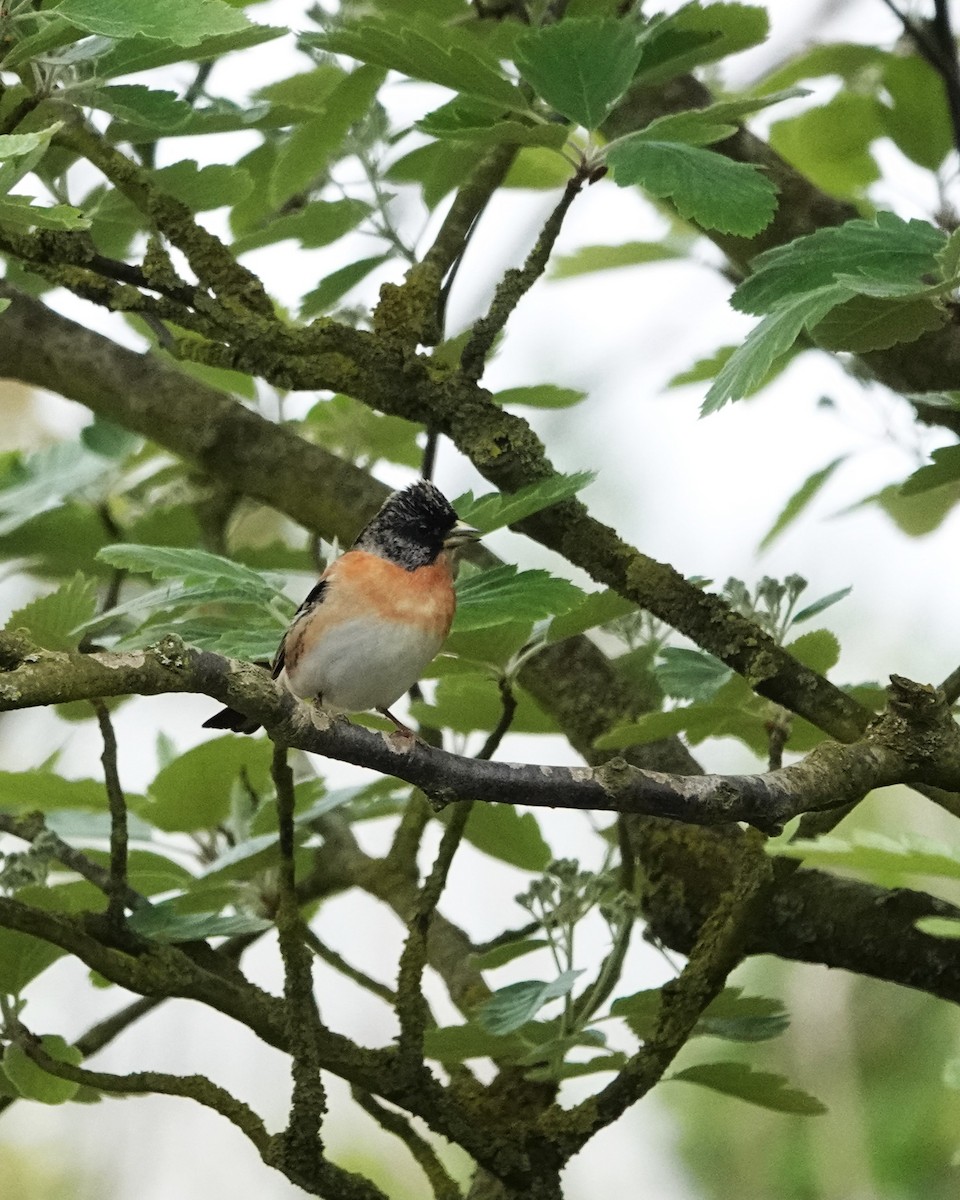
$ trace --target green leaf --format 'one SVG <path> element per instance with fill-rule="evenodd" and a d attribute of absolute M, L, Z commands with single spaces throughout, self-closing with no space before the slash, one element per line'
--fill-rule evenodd
<path fill-rule="evenodd" d="M 509 805 L 476 803 L 466 824 L 465 837 L 473 846 L 492 857 L 527 871 L 542 872 L 553 857 L 550 848 L 544 840 L 536 818 L 530 813 L 520 813 Z"/>
<path fill-rule="evenodd" d="M 0 314 L 4 311 L 9 307 L 12 302 L 11 300 L 4 298 L 0 298 Z"/>
<path fill-rule="evenodd" d="M 793 85 L 801 81 L 829 76 L 838 76 L 849 84 L 856 82 L 867 73 L 871 73 L 887 59 L 888 52 L 867 44 L 838 42 L 826 44 L 813 44 L 765 77 L 760 86 L 765 91 Z"/>
<path fill-rule="evenodd" d="M 960 445 L 953 445 L 934 449 L 931 454 L 932 463 L 920 468 L 906 479 L 901 487 L 901 494 L 908 497 L 960 480 Z"/>
<path fill-rule="evenodd" d="M 362 201 L 351 198 L 333 201 L 314 200 L 299 212 L 282 216 L 257 229 L 236 238 L 231 246 L 236 255 L 289 239 L 295 239 L 306 249 L 320 248 L 336 241 L 354 228 L 368 216 L 372 209 Z"/>
<path fill-rule="evenodd" d="M 835 459 L 824 467 L 811 474 L 790 498 L 768 531 L 760 541 L 758 550 L 762 551 L 767 549 L 787 527 L 797 519 L 819 493 L 840 465 L 845 461 L 847 456 L 843 455 Z"/>
<path fill-rule="evenodd" d="M 94 580 L 86 578 L 79 572 L 72 579 L 64 583 L 54 592 L 34 600 L 12 614 L 5 628 L 12 630 L 24 627 L 38 644 L 52 650 L 76 649 L 78 638 L 71 635 L 74 628 L 93 618 L 97 605 L 97 586 Z"/>
<path fill-rule="evenodd" d="M 148 6 L 140 0 L 61 0 L 56 9 L 58 16 L 89 32 L 113 38 L 145 37 L 170 41 L 180 46 L 192 46 L 211 36 L 232 34 L 247 30 L 249 23 L 243 13 L 218 0 L 151 0 Z"/>
<path fill-rule="evenodd" d="M 522 938 L 515 941 L 506 942 L 480 954 L 471 955 L 471 963 L 474 968 L 481 971 L 495 969 L 529 953 L 548 946 L 549 942 L 543 938 Z"/>
<path fill-rule="evenodd" d="M 191 117 L 193 110 L 189 104 L 177 98 L 174 92 L 148 88 L 144 85 L 130 84 L 103 87 L 74 93 L 73 98 L 84 106 L 96 108 L 129 123 L 162 133 L 170 133 L 186 123 Z"/>
<path fill-rule="evenodd" d="M 272 921 L 241 913 L 223 915 L 216 912 L 185 913 L 177 909 L 177 900 L 133 911 L 127 922 L 134 931 L 154 941 L 175 943 L 260 932 L 272 927 Z"/>
<path fill-rule="evenodd" d="M 438 84 L 457 92 L 487 100 L 512 110 L 526 112 L 529 107 L 521 92 L 501 74 L 495 61 L 479 56 L 454 27 L 424 20 L 421 25 L 415 18 L 401 22 L 389 23 L 377 20 L 346 24 L 309 37 L 310 44 L 334 54 L 344 54 L 361 61 L 398 71 L 412 78 Z"/>
<path fill-rule="evenodd" d="M 47 146 L 52 138 L 64 126 L 61 120 L 41 130 L 29 133 L 0 135 L 0 160 L 24 156 Z"/>
<path fill-rule="evenodd" d="M 793 618 L 792 624 L 798 624 L 818 615 L 850 594 L 852 587 L 840 589 L 821 598 L 797 612 Z"/>
<path fill-rule="evenodd" d="M 585 1061 L 563 1061 L 558 1063 L 552 1062 L 539 1067 L 534 1067 L 525 1073 L 525 1078 L 533 1081 L 556 1082 L 603 1072 L 620 1072 L 628 1060 L 627 1055 L 619 1051 L 597 1055 Z"/>
<path fill-rule="evenodd" d="M 464 733 L 495 728 L 502 712 L 502 698 L 496 681 L 490 675 L 473 672 L 446 676 L 439 679 L 432 704 L 417 700 L 410 710 L 416 719 L 430 725 Z M 535 733 L 553 733 L 557 731 L 556 724 L 521 687 L 516 686 L 513 691 L 517 706 L 510 728 L 512 732 Z"/>
<path fill-rule="evenodd" d="M 897 886 L 918 875 L 960 879 L 960 850 L 946 843 L 918 835 L 908 834 L 892 837 L 868 830 L 859 830 L 847 838 L 826 836 L 810 840 L 799 839 L 782 845 L 772 843 L 768 845 L 768 852 L 781 856 L 803 860 L 808 866 L 832 868 L 862 872 L 888 886 Z"/>
<path fill-rule="evenodd" d="M 62 1079 L 45 1071 L 35 1063 L 18 1043 L 9 1043 L 5 1049 L 2 1064 L 4 1073 L 23 1098 L 53 1105 L 68 1102 L 75 1097 L 80 1087 L 78 1083 Z M 80 1064 L 83 1056 L 80 1050 L 66 1042 L 60 1035 L 48 1034 L 41 1037 L 40 1046 L 51 1059 L 76 1066 Z"/>
<path fill-rule="evenodd" d="M 745 996 L 740 987 L 727 987 L 705 1009 L 693 1032 L 693 1036 L 714 1036 L 730 1040 L 752 1042 L 779 1036 L 790 1024 L 781 1001 L 759 996 Z M 611 1005 L 611 1015 L 624 1018 L 634 1035 L 642 1041 L 648 1041 L 655 1036 L 662 1000 L 661 990 L 654 988 L 616 999 Z"/>
<path fill-rule="evenodd" d="M 4 68 L 10 70 L 52 50 L 76 41 L 82 36 L 81 31 L 69 22 L 50 15 L 48 19 L 43 21 L 36 33 L 14 40 L 0 59 Z"/>
<path fill-rule="evenodd" d="M 165 168 L 153 172 L 153 178 L 160 188 L 181 200 L 195 212 L 202 212 L 241 202 L 251 191 L 254 184 L 246 172 L 234 165 L 214 164 L 201 167 L 193 160 L 185 159 Z"/>
<path fill-rule="evenodd" d="M 569 278 L 595 272 L 634 266 L 686 257 L 686 249 L 663 242 L 649 242 L 635 241 L 614 245 L 591 245 L 582 247 L 570 255 L 560 256 L 552 260 L 550 279 Z"/>
<path fill-rule="evenodd" d="M 526 981 L 513 984 L 497 991 L 478 1011 L 478 1019 L 487 1032 L 503 1036 L 516 1031 L 532 1019 L 541 1008 L 549 1001 L 569 994 L 582 970 L 565 970 L 556 980 L 549 983 L 538 981 Z"/>
<path fill-rule="evenodd" d="M 719 60 L 765 41 L 769 27 L 767 12 L 763 7 L 734 3 L 699 4 L 690 2 L 656 26 L 649 41 L 644 44 L 636 77 L 649 85 L 660 83 L 690 70 L 694 67 Z"/>
<path fill-rule="evenodd" d="M 522 76 L 546 102 L 568 119 L 589 130 L 597 129 L 631 83 L 640 55 L 637 34 L 630 22 L 617 20 L 567 19 L 537 29 L 517 37 L 515 60 Z"/>
<path fill-rule="evenodd" d="M 486 144 L 540 145 L 560 150 L 567 140 L 568 132 L 565 126 L 549 123 L 505 119 L 502 106 L 491 104 L 469 96 L 458 96 L 416 122 L 416 127 L 431 137 Z"/>
<path fill-rule="evenodd" d="M 670 697 L 693 700 L 710 700 L 732 675 L 731 669 L 712 655 L 703 651 L 679 647 L 667 647 L 660 651 L 660 662 L 655 669 L 655 675 L 665 694 Z"/>
<path fill-rule="evenodd" d="M 475 499 L 471 491 L 454 500 L 454 507 L 461 518 L 485 534 L 519 521 L 554 504 L 570 498 L 585 488 L 595 477 L 595 472 L 582 471 L 569 475 L 555 475 L 524 487 L 513 493 L 491 493 Z M 499 393 L 498 398 L 502 400 L 505 393 Z"/>
<path fill-rule="evenodd" d="M 937 488 L 933 488 L 915 495 L 905 496 L 898 485 L 891 485 L 865 500 L 861 504 L 876 503 L 892 519 L 900 530 L 911 537 L 923 536 L 937 529 L 960 501 L 960 481 Z"/>
<path fill-rule="evenodd" d="M 127 861 L 127 878 L 132 887 L 145 896 L 187 888 L 194 882 L 194 877 L 184 866 L 163 854 L 148 850 L 134 848 L 129 850 Z M 87 848 L 84 852 L 91 861 L 98 863 L 105 869 L 109 869 L 109 851 Z"/>
<path fill-rule="evenodd" d="M 789 351 L 803 330 L 817 323 L 834 307 L 850 297 L 849 290 L 836 283 L 797 296 L 783 303 L 760 322 L 747 336 L 718 374 L 701 407 L 701 416 L 716 412 L 730 400 L 740 399 L 761 383 L 778 359 Z"/>
<path fill-rule="evenodd" d="M 0 928 L 0 993 L 18 996 L 28 984 L 67 952 L 63 949 L 39 938 L 17 931 Z"/>
<path fill-rule="evenodd" d="M 868 296 L 856 296 L 833 309 L 819 322 L 811 328 L 811 335 L 819 345 L 826 349 L 860 354 L 888 348 L 899 343 L 908 343 L 941 326 L 947 321 L 949 314 L 946 308 L 926 298 L 879 299 Z"/>
<path fill-rule="evenodd" d="M 960 919 L 940 917 L 924 917 L 916 921 L 915 925 L 918 930 L 931 936 L 952 939 L 960 938 Z"/>
<path fill-rule="evenodd" d="M 759 1106 L 777 1111 L 807 1116 L 823 1114 L 828 1110 L 818 1099 L 794 1087 L 783 1077 L 772 1073 L 754 1070 L 747 1064 L 739 1062 L 715 1062 L 693 1066 L 667 1076 L 668 1080 L 692 1082 L 729 1096 L 733 1096 Z"/>
<path fill-rule="evenodd" d="M 186 752 L 168 766 L 161 769 L 148 789 L 148 801 L 138 809 L 140 815 L 162 830 L 189 832 L 215 827 L 230 814 L 231 792 L 235 780 L 242 779 L 245 786 L 262 795 L 271 794 L 270 770 L 271 754 L 269 742 L 227 735 L 203 743 Z"/>
<path fill-rule="evenodd" d="M 419 441 L 422 427 L 403 418 L 375 412 L 365 404 L 345 395 L 337 395 L 317 402 L 305 417 L 305 427 L 325 448 L 367 468 L 382 460 L 418 468 L 423 452 Z"/>
<path fill-rule="evenodd" d="M 514 565 L 508 564 L 489 570 L 461 576 L 457 583 L 457 609 L 453 629 L 457 632 L 476 630 L 507 623 L 527 620 L 534 621 L 568 611 L 582 599 L 583 593 L 569 581 L 552 576 L 545 570 L 518 571 Z"/>
<path fill-rule="evenodd" d="M 322 279 L 318 286 L 306 294 L 301 302 L 300 317 L 305 320 L 320 314 L 329 312 L 342 297 L 378 267 L 390 260 L 390 255 L 379 255 L 357 260 L 331 273 Z"/>
<path fill-rule="evenodd" d="M 938 72 L 919 56 L 892 54 L 885 58 L 882 71 L 883 84 L 891 103 L 880 108 L 880 120 L 883 128 L 906 157 L 930 171 L 936 171 L 953 147 L 953 139 L 943 81 Z"/>
<path fill-rule="evenodd" d="M 174 579 L 182 582 L 183 588 L 211 585 L 221 587 L 249 599 L 270 602 L 275 596 L 281 581 L 279 577 L 265 576 L 233 560 L 201 550 L 164 546 L 150 546 L 126 543 L 117 543 L 104 548 L 96 555 L 99 560 L 136 573 L 147 574 L 158 580 Z"/>
<path fill-rule="evenodd" d="M 837 664 L 840 654 L 839 641 L 831 631 L 824 629 L 809 631 L 785 646 L 789 653 L 805 666 L 825 675 Z"/>
<path fill-rule="evenodd" d="M 588 593 L 582 601 L 569 611 L 554 618 L 549 627 L 547 641 L 552 643 L 581 633 L 614 620 L 636 610 L 637 605 L 613 590 Z"/>
<path fill-rule="evenodd" d="M 185 61 L 197 63 L 218 59 L 231 52 L 252 47 L 288 34 L 290 30 L 279 26 L 253 25 L 248 23 L 234 32 L 203 37 L 200 41 L 185 46 L 164 32 L 161 39 L 148 36 L 131 36 L 119 41 L 96 61 L 98 78 L 113 78 Z M 138 13 L 142 7 L 136 0 L 127 0 L 127 6 L 136 5 Z M 104 4 L 112 8 L 112 0 L 101 0 Z"/>
<path fill-rule="evenodd" d="M 34 205 L 30 197 L 18 195 L 8 195 L 0 199 L 0 227 L 5 225 L 23 229 L 34 228 L 62 230 L 77 230 L 89 228 L 90 219 L 78 209 L 68 205 L 40 206 Z"/>
<path fill-rule="evenodd" d="M 565 409 L 576 405 L 586 398 L 587 393 L 574 389 L 548 384 L 524 386 L 502 390 L 494 395 L 494 399 L 503 406 L 512 405 L 548 409 Z M 592 473 L 584 473 L 593 479 Z"/>
<path fill-rule="evenodd" d="M 379 67 L 362 66 L 342 79 L 328 96 L 322 111 L 318 115 L 295 128 L 279 149 L 269 183 L 270 203 L 278 209 L 290 198 L 309 191 L 318 179 L 322 179 L 331 160 L 343 151 L 343 144 L 351 128 L 368 114 L 386 73 Z"/>
<path fill-rule="evenodd" d="M 834 283 L 839 275 L 856 276 L 860 279 L 918 284 L 928 275 L 939 276 L 937 256 L 945 247 L 946 235 L 925 221 L 915 220 L 905 221 L 893 214 L 881 212 L 872 220 L 855 219 L 840 226 L 823 228 L 789 243 L 764 252 L 753 260 L 752 273 L 734 292 L 730 303 L 740 311 L 761 314 L 773 311 L 782 302 L 807 294 Z"/>
<path fill-rule="evenodd" d="M 649 140 L 639 135 L 610 146 L 608 157 L 615 181 L 622 186 L 638 184 L 653 195 L 671 200 L 680 215 L 702 227 L 745 236 L 755 235 L 772 220 L 776 207 L 777 187 L 754 166 L 733 161 L 715 152 L 678 142 Z"/>
<path fill-rule="evenodd" d="M 5 809 L 15 811 L 33 811 L 49 812 L 64 809 L 104 810 L 108 805 L 103 781 L 89 779 L 69 779 L 45 770 L 34 769 L 21 772 L 0 771 L 0 795 Z"/>
<path fill-rule="evenodd" d="M 798 170 L 830 195 L 857 198 L 880 176 L 879 168 L 869 148 L 872 142 L 883 135 L 880 104 L 872 95 L 841 91 L 831 101 L 794 117 L 775 123 L 769 131 L 770 145 Z"/>
<path fill-rule="evenodd" d="M 490 1032 L 477 1022 L 471 1021 L 460 1025 L 427 1029 L 424 1038 L 424 1050 L 427 1057 L 445 1064 L 461 1063 L 472 1059 L 488 1057 L 499 1062 L 516 1060 L 524 1052 L 525 1044 L 518 1036 L 503 1037 Z"/>

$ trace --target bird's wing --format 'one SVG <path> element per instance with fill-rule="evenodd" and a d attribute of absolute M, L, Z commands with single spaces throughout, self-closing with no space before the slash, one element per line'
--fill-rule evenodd
<path fill-rule="evenodd" d="M 284 667 L 285 661 L 285 649 L 288 637 L 305 615 L 310 612 L 323 601 L 326 592 L 329 584 L 329 568 L 308 594 L 297 610 L 288 628 L 282 637 L 272 664 L 272 678 L 277 679 Z"/>

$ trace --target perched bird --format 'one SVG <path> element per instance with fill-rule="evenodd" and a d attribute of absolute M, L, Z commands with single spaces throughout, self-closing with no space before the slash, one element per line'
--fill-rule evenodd
<path fill-rule="evenodd" d="M 482 535 L 459 519 L 448 501 L 432 483 L 423 480 L 390 495 L 350 549 L 330 564 L 299 608 L 282 639 L 272 665 L 272 675 L 300 699 L 312 699 L 329 714 L 375 710 L 389 718 L 401 733 L 412 733 L 389 709 L 414 684 L 445 641 L 455 613 L 455 555 L 458 548 Z M 253 733 L 260 725 L 235 709 L 225 708 L 203 723 L 203 727 Z"/>

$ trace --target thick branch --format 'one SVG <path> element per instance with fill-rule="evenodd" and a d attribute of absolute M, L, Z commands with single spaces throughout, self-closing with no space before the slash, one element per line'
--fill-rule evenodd
<path fill-rule="evenodd" d="M 741 820 L 773 833 L 798 813 L 848 804 L 874 788 L 900 782 L 926 782 L 953 790 L 960 789 L 960 732 L 934 690 L 907 684 L 916 691 L 865 739 L 847 746 L 825 742 L 800 763 L 758 775 L 677 775 L 641 770 L 618 758 L 595 768 L 504 763 L 461 757 L 410 739 L 375 733 L 344 720 L 331 721 L 297 701 L 258 667 L 187 647 L 173 635 L 143 652 L 86 654 L 37 651 L 12 635 L 0 638 L 0 658 L 8 668 L 0 677 L 0 712 L 95 696 L 192 692 L 204 693 L 259 720 L 273 737 L 287 745 L 377 770 L 418 786 L 437 802 L 472 800 L 598 811 L 639 813 L 699 824 L 726 824 Z M 922 706 L 929 700 L 932 711 L 913 714 L 912 703 Z M 904 689 L 896 685 L 895 700 Z"/>

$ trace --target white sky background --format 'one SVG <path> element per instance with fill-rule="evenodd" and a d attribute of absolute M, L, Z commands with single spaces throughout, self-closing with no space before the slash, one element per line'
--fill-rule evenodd
<path fill-rule="evenodd" d="M 629 542 L 693 576 L 756 578 L 798 572 L 810 580 L 809 599 L 853 584 L 853 594 L 825 618 L 844 646 L 836 680 L 881 679 L 892 671 L 936 682 L 960 659 L 955 607 L 958 571 L 956 512 L 935 535 L 909 541 L 876 509 L 836 515 L 919 465 L 916 435 L 903 404 L 877 386 L 865 392 L 826 355 L 804 354 L 760 397 L 699 421 L 700 387 L 664 392 L 667 379 L 719 345 L 741 339 L 753 323 L 728 309 L 729 285 L 711 268 L 668 263 L 536 286 L 512 317 L 503 349 L 483 381 L 495 388 L 550 381 L 590 393 L 580 407 L 556 414 L 527 412 L 560 469 L 600 469 L 585 498 L 596 517 L 614 524 Z M 64 1161 L 76 1179 L 95 1178 L 90 1192 L 121 1200 L 269 1199 L 303 1194 L 268 1169 L 227 1122 L 185 1101 L 151 1098 L 48 1109 L 23 1104 L 3 1118 L 0 1139 Z M 276 1127 L 286 1110 L 286 1060 L 201 1007 L 173 1002 L 155 1013 L 94 1060 L 98 1069 L 204 1071 L 248 1100 Z M 627 1200 L 643 1178 L 645 1194 L 665 1200 L 696 1200 L 699 1192 L 671 1159 L 671 1122 L 653 1098 L 593 1141 L 568 1172 L 568 1200 Z M 480 313 L 502 269 L 522 261 L 556 195 L 511 192 L 491 204 L 454 290 L 449 329 L 454 333 Z M 813 28 L 823 40 L 897 37 L 898 25 L 879 0 L 815 5 L 769 0 L 774 34 L 766 46 L 739 56 L 730 67 L 730 81 L 740 85 L 792 53 Z M 527 878 L 464 847 L 442 908 L 480 939 L 524 920 L 512 898 Z M 155 731 L 162 726 L 184 748 L 200 739 L 199 723 L 212 709 L 204 697 L 127 704 L 117 715 L 123 780 L 134 791 L 153 777 Z M 373 901 L 351 895 L 324 906 L 319 935 L 378 978 L 391 982 L 402 931 Z M 662 222 L 637 193 L 603 182 L 576 200 L 561 237 L 560 253 L 587 243 L 656 238 Z M 121 1003 L 119 990 L 91 994 L 83 971 L 61 961 L 31 991 L 30 1024 L 74 1036 Z M 9 770 L 35 765 L 61 743 L 68 774 L 98 774 L 96 739 L 30 713 L 3 719 L 0 766 Z M 289 243 L 247 256 L 280 301 L 295 301 L 303 278 L 317 279 L 346 261 L 342 247 L 306 254 Z M 392 1036 L 382 1005 L 318 969 L 324 1017 L 334 1027 L 375 1045 Z M 211 90 L 237 96 L 305 65 L 287 40 L 235 56 L 215 69 Z M 845 452 L 852 457 L 805 517 L 760 559 L 755 547 L 790 494 L 813 471 Z M 879 200 L 904 216 L 930 217 L 937 200 L 918 173 L 889 146 L 879 147 L 889 176 Z M 542 820 L 555 853 L 576 856 L 589 840 L 583 814 L 556 813 Z M 574 761 L 561 739 L 514 738 L 500 751 L 504 758 Z M 357 1127 L 334 1099 L 327 1138 L 334 1152 L 376 1136 L 365 1117 Z M 633 953 L 626 988 L 652 986 L 669 974 L 661 958 L 642 943 Z M 505 560 L 558 567 L 555 557 L 511 533 L 490 539 Z M 447 445 L 439 458 L 438 481 L 451 496 L 481 482 Z M 301 26 L 305 1 L 277 0 L 250 10 L 257 21 Z M 131 342 L 130 329 L 93 307 L 62 297 L 62 310 Z M 733 743 L 708 746 L 703 757 L 711 769 L 750 769 L 753 761 Z M 253 978 L 275 991 L 280 988 L 272 948 L 265 944 L 244 961 Z M 392 1170 L 418 1194 L 419 1176 L 398 1144 L 383 1140 Z M 50 403 L 47 419 L 60 431 L 85 423 L 88 414 L 74 405 Z M 217 158 L 216 142 L 169 140 L 169 155 Z M 427 89 L 393 88 L 411 119 L 431 105 Z M 26 597 L 13 583 L 0 592 L 0 610 L 17 607 Z M 594 964 L 605 948 L 599 927 L 581 965 Z M 526 958 L 518 973 L 495 976 L 497 986 L 536 972 Z M 354 771 L 330 764 L 333 781 L 356 778 Z M 832 414 L 816 407 L 822 394 L 838 401 Z M 449 1012 L 439 988 L 433 988 L 440 1013 Z M 363 832 L 376 848 L 384 830 Z M 239 157 L 248 147 L 235 140 L 228 152 Z M 374 252 L 358 239 L 357 256 Z"/>

